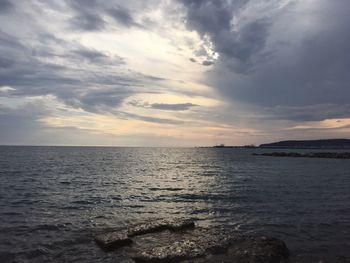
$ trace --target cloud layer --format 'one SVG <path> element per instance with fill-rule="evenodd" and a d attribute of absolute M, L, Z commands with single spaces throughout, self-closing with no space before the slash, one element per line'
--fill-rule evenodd
<path fill-rule="evenodd" d="M 44 144 L 72 144 L 72 131 L 81 135 L 78 144 L 109 144 L 113 141 L 120 145 L 148 145 L 162 136 L 161 145 L 203 145 L 216 143 L 237 144 L 260 143 L 276 139 L 346 137 L 349 131 L 349 125 L 336 125 L 350 120 L 350 76 L 348 72 L 350 64 L 349 2 L 345 0 L 333 1 L 270 0 L 266 1 L 244 0 L 216 0 L 112 1 L 104 2 L 92 0 L 9 1 L 3 0 L 0 4 L 0 113 L 1 122 L 0 144 L 41 144 L 36 138 L 42 138 Z M 54 133 L 57 141 L 49 138 Z"/>

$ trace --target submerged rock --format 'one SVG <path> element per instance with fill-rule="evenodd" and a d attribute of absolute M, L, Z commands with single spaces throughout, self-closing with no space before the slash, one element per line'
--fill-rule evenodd
<path fill-rule="evenodd" d="M 256 237 L 248 238 L 238 245 L 230 247 L 227 253 L 227 260 L 223 260 L 220 262 L 252 263 L 258 262 L 275 263 L 282 262 L 289 258 L 289 251 L 287 247 L 284 242 L 278 239 L 262 236 L 264 237 Z"/>
<path fill-rule="evenodd" d="M 128 229 L 128 236 L 131 237 L 144 234 L 158 232 L 166 230 L 174 231 L 179 231 L 185 229 L 194 228 L 195 226 L 194 222 L 189 220 L 157 220 L 153 221 L 149 221 L 147 222 L 134 225 L 129 228 Z"/>
<path fill-rule="evenodd" d="M 99 235 L 96 236 L 94 240 L 95 240 L 96 244 L 100 246 L 103 250 L 107 250 L 107 251 L 119 248 L 123 246 L 129 245 L 133 242 L 132 241 L 127 234 L 127 231 L 122 230 L 120 231 L 115 231 Z"/>
<path fill-rule="evenodd" d="M 257 263 L 265 262 L 270 263 L 284 262 L 289 256 L 289 251 L 283 241 L 273 238 L 263 236 L 261 237 L 243 236 L 236 233 L 221 230 L 204 228 L 194 228 L 194 223 L 191 221 L 172 221 L 159 220 L 131 226 L 127 228 L 100 235 L 95 238 L 96 243 L 101 247 L 106 250 L 116 249 L 117 251 L 138 263 L 148 262 L 152 263 L 173 262 L 191 262 L 195 263 L 216 262 Z"/>
<path fill-rule="evenodd" d="M 127 249 L 129 256 L 137 262 L 179 262 L 205 256 L 209 253 L 217 253 L 226 251 L 230 244 L 230 239 L 224 234 L 206 229 L 198 228 L 198 229 L 176 232 L 164 231 L 160 233 L 141 236 L 136 237 L 134 240 L 133 246 Z"/>
<path fill-rule="evenodd" d="M 127 228 L 121 228 L 114 231 L 98 235 L 95 237 L 95 241 L 102 249 L 107 250 L 111 250 L 119 248 L 123 246 L 129 245 L 133 242 L 131 238 L 136 236 L 145 234 L 150 233 L 154 233 L 166 230 L 175 231 L 181 231 L 179 230 L 194 228 L 194 222 L 187 220 L 154 220 L 132 225 Z"/>
<path fill-rule="evenodd" d="M 196 230 L 173 234 L 165 233 L 156 237 L 151 235 L 138 238 L 128 252 L 129 256 L 137 263 L 157 262 L 161 263 L 172 262 L 194 262 L 198 263 L 221 262 L 250 263 L 275 263 L 282 262 L 289 257 L 289 251 L 284 242 L 277 239 L 265 237 L 248 237 L 227 235 L 227 233 L 219 233 L 216 231 L 205 229 L 196 229 Z"/>

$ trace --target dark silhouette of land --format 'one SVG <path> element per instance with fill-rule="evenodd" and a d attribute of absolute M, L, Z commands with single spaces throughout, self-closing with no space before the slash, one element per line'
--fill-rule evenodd
<path fill-rule="evenodd" d="M 324 139 L 322 140 L 290 140 L 271 143 L 266 144 L 262 144 L 258 147 L 260 148 L 283 148 L 304 149 L 350 149 L 350 140 L 348 139 Z"/>
<path fill-rule="evenodd" d="M 283 149 L 318 149 L 337 150 L 350 149 L 350 139 L 325 139 L 323 140 L 293 140 L 283 141 L 266 144 L 261 144 L 258 148 Z M 339 152 L 311 152 L 307 153 L 289 152 L 277 152 L 257 153 L 253 153 L 253 155 L 260 156 L 285 157 L 296 157 L 319 158 L 323 158 L 346 159 L 350 159 L 350 152 L 345 152 L 343 151 Z"/>
<path fill-rule="evenodd" d="M 350 139 L 322 139 L 318 140 L 289 140 L 262 144 L 258 146 L 252 145 L 234 146 L 221 144 L 209 147 L 198 147 L 201 148 L 269 148 L 292 149 L 350 149 Z"/>
<path fill-rule="evenodd" d="M 323 158 L 342 159 L 350 159 L 350 152 L 338 152 L 340 153 L 334 152 L 315 152 L 307 153 L 287 152 L 273 152 L 271 153 L 253 153 L 254 156 L 263 156 L 282 157 L 297 157 L 316 158 Z"/>

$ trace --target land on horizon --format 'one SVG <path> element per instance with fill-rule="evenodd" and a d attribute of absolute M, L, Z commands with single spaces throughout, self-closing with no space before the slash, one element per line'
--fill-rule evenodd
<path fill-rule="evenodd" d="M 350 149 L 350 139 L 318 139 L 316 140 L 288 140 L 276 142 L 261 144 L 258 146 L 253 145 L 233 146 L 227 146 L 223 144 L 212 146 L 214 148 L 274 148 L 297 149 Z"/>

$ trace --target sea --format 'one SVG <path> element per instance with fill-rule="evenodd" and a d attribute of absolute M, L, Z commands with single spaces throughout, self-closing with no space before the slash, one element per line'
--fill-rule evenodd
<path fill-rule="evenodd" d="M 208 148 L 133 148 L 111 147 L 58 147 L 0 146 L 0 262 L 124 262 L 118 253 L 108 253 L 101 250 L 93 241 L 94 235 L 140 221 L 157 218 L 173 219 L 180 218 L 192 218 L 199 226 L 232 230 L 249 235 L 266 235 L 282 239 L 290 250 L 291 258 L 301 262 L 316 262 L 320 259 L 350 257 L 350 160 L 253 156 L 252 153 L 270 152 L 277 150 L 263 149 Z M 288 151 L 310 152 L 310 150 L 284 150 Z"/>

